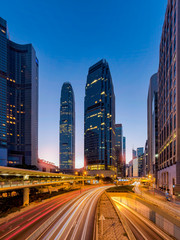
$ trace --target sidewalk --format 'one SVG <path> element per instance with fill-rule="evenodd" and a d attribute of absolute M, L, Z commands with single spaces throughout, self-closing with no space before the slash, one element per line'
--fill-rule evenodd
<path fill-rule="evenodd" d="M 174 202 L 168 202 L 165 197 L 165 194 L 158 190 L 152 191 L 154 190 L 150 190 L 136 186 L 135 187 L 135 193 L 139 195 L 139 196 L 152 203 L 163 209 L 165 211 L 167 211 L 177 219 L 180 220 L 180 205 L 178 201 Z"/>

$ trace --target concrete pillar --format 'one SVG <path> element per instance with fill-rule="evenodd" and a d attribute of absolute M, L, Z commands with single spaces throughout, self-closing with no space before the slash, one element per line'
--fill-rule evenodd
<path fill-rule="evenodd" d="M 92 178 L 90 181 L 90 184 L 94 184 Z"/>
<path fill-rule="evenodd" d="M 82 186 L 84 186 L 84 180 L 82 180 Z"/>
<path fill-rule="evenodd" d="M 23 191 L 23 206 L 29 205 L 29 188 L 24 188 Z"/>

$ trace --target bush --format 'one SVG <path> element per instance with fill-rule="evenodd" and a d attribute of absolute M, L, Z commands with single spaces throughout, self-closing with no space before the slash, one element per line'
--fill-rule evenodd
<path fill-rule="evenodd" d="M 128 185 L 126 186 L 120 186 L 112 187 L 106 190 L 108 192 L 133 192 L 133 190 L 132 190 L 134 186 Z"/>

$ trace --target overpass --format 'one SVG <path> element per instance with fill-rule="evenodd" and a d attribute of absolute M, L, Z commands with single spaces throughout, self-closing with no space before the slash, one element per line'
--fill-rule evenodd
<path fill-rule="evenodd" d="M 60 173 L 51 173 L 32 170 L 23 169 L 8 167 L 4 167 L 0 166 L 0 193 L 4 192 L 15 191 L 13 190 L 23 189 L 23 204 L 24 206 L 29 204 L 29 189 L 32 188 L 37 187 L 50 186 L 54 185 L 57 186 L 65 183 L 69 183 L 73 184 L 74 187 L 77 182 L 81 182 L 83 186 L 85 181 L 90 181 L 91 184 L 93 184 L 94 177 L 82 176 L 68 175 Z M 20 177 L 20 180 L 15 180 Z"/>

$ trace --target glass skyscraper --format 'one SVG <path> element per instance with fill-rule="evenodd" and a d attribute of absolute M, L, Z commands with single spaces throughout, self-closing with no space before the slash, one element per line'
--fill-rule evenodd
<path fill-rule="evenodd" d="M 2 152 L 2 146 L 7 148 L 8 158 L 6 159 L 9 166 L 22 165 L 37 165 L 38 153 L 38 62 L 35 51 L 31 44 L 21 45 L 13 42 L 8 39 L 6 21 L 0 18 L 0 40 L 1 44 L 0 53 L 0 90 L 2 94 L 0 94 L 0 146 L 0 159 L 5 156 Z M 0 165 L 4 165 L 1 161 Z"/>
<path fill-rule="evenodd" d="M 116 158 L 115 153 L 115 98 L 112 80 L 110 70 L 107 61 L 103 59 L 92 66 L 89 69 L 85 91 L 84 114 L 84 147 L 85 165 L 88 170 L 115 170 L 115 162 Z"/>
<path fill-rule="evenodd" d="M 156 73 L 151 77 L 149 86 L 147 104 L 147 126 L 148 132 L 147 130 L 148 140 L 148 174 L 150 175 L 154 175 L 155 179 L 156 177 L 157 162 L 158 150 L 158 111 L 157 104 L 158 98 L 157 100 L 158 90 L 158 74 Z"/>
<path fill-rule="evenodd" d="M 74 93 L 71 84 L 67 82 L 65 82 L 62 87 L 61 91 L 60 108 L 60 134 L 59 139 L 60 137 L 59 147 L 60 167 L 60 169 L 65 170 L 71 170 L 75 169 L 75 106 Z"/>
<path fill-rule="evenodd" d="M 117 176 L 122 177 L 124 176 L 124 171 L 123 167 L 124 169 L 123 158 L 123 131 L 122 124 L 115 124 L 115 145 L 116 159 L 117 175 Z"/>
<path fill-rule="evenodd" d="M 5 20 L 1 18 L 0 19 L 0 165 L 2 166 L 6 166 L 7 164 L 7 135 L 6 131 L 7 131 L 6 113 L 7 107 L 6 109 L 7 103 L 7 40 L 7 25 Z"/>
<path fill-rule="evenodd" d="M 123 156 L 124 170 L 124 176 L 126 176 L 126 137 L 123 136 Z"/>

